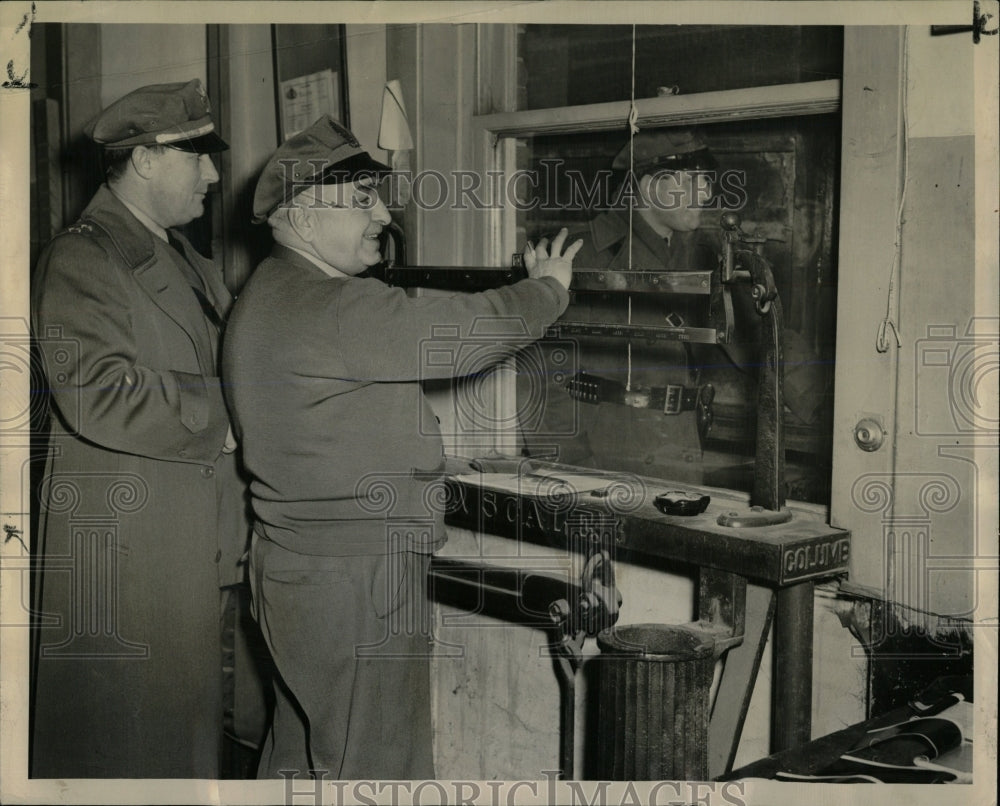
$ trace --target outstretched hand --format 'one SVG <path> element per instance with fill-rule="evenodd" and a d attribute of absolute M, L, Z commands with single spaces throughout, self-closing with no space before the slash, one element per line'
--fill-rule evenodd
<path fill-rule="evenodd" d="M 541 239 L 536 248 L 529 242 L 523 250 L 524 263 L 530 278 L 553 277 L 568 290 L 572 276 L 572 260 L 583 246 L 583 240 L 579 239 L 573 243 L 563 252 L 563 248 L 568 234 L 567 228 L 562 228 L 551 243 L 551 249 L 547 238 Z"/>

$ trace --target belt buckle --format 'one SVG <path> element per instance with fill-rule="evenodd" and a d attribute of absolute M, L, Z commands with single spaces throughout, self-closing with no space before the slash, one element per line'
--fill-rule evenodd
<path fill-rule="evenodd" d="M 667 415 L 677 415 L 681 413 L 682 407 L 684 387 L 679 384 L 668 384 L 665 388 L 664 406 L 663 413 Z"/>
<path fill-rule="evenodd" d="M 696 413 L 699 435 L 703 442 L 711 430 L 714 417 L 712 406 L 715 391 L 713 384 L 706 384 L 699 389 L 696 405 Z"/>

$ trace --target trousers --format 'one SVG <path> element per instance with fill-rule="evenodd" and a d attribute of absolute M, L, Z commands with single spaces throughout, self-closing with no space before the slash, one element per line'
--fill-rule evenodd
<path fill-rule="evenodd" d="M 276 666 L 274 714 L 259 763 L 258 778 L 310 776 L 338 779 L 427 779 L 434 778 L 430 697 L 431 623 L 427 586 L 429 556 L 405 551 L 386 555 L 331 557 L 297 554 L 255 534 L 251 550 L 250 569 L 254 613 Z"/>

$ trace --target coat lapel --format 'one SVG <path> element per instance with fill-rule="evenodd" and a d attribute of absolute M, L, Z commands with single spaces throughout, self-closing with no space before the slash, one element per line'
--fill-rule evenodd
<path fill-rule="evenodd" d="M 672 268 L 670 254 L 666 241 L 653 230 L 638 213 L 633 213 L 632 222 L 631 264 L 633 270 L 638 271 L 661 270 L 667 268 Z M 626 270 L 629 264 L 629 243 L 626 236 L 622 241 L 621 248 L 615 257 L 615 268 Z"/>
<path fill-rule="evenodd" d="M 106 187 L 101 187 L 82 217 L 95 222 L 109 237 L 139 286 L 160 309 L 187 333 L 197 354 L 199 366 L 208 374 L 215 374 L 216 361 L 205 317 L 188 283 L 166 252 L 168 244 L 156 245 L 157 238 L 144 227 L 117 199 Z"/>
<path fill-rule="evenodd" d="M 137 282 L 163 312 L 184 329 L 191 339 L 197 353 L 199 364 L 207 374 L 214 374 L 215 365 L 208 328 L 212 326 L 207 321 L 189 284 L 167 254 L 159 254 L 152 260 L 135 268 L 132 273 Z"/>
<path fill-rule="evenodd" d="M 183 248 L 184 255 L 201 278 L 205 286 L 207 297 L 218 315 L 220 321 L 224 321 L 233 303 L 233 297 L 224 283 L 220 274 L 213 263 L 205 258 L 193 248 L 188 240 L 178 232 L 174 231 Z"/>
<path fill-rule="evenodd" d="M 591 223 L 591 231 L 594 247 L 599 253 L 608 250 L 612 253 L 605 268 L 622 271 L 628 270 L 630 265 L 633 270 L 659 270 L 671 265 L 670 252 L 664 240 L 633 210 L 631 224 L 631 248 L 629 241 L 630 228 L 627 212 L 611 211 L 599 215 Z"/>

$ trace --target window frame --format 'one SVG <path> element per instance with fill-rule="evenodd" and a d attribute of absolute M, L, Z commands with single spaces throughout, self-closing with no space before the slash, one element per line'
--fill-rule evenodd
<path fill-rule="evenodd" d="M 681 95 L 558 107 L 534 110 L 492 112 L 473 115 L 470 122 L 473 166 L 480 176 L 508 177 L 516 168 L 517 139 L 536 135 L 624 129 L 634 102 L 638 127 L 677 126 L 836 113 L 841 111 L 842 82 L 839 78 L 819 81 L 763 86 Z M 489 99 L 500 99 L 500 104 L 508 107 L 516 104 L 516 35 L 510 29 L 499 33 L 477 26 L 478 61 L 476 66 L 475 87 L 477 110 L 490 105 Z M 518 249 L 517 209 L 509 205 L 489 206 L 473 231 L 469 257 L 485 266 L 507 266 Z M 516 422 L 517 402 L 512 373 L 517 372 L 509 360 L 497 369 L 492 396 L 498 423 Z M 499 428 L 492 436 L 493 449 L 503 454 L 515 450 L 519 440 L 514 428 Z"/>
<path fill-rule="evenodd" d="M 678 96 L 635 99 L 636 123 L 640 129 L 671 125 L 678 126 L 837 113 L 841 108 L 841 79 L 830 79 L 821 81 L 755 87 Z M 632 101 L 619 101 L 542 109 L 474 115 L 471 122 L 473 141 L 476 145 L 476 167 L 484 175 L 506 177 L 514 170 L 516 139 L 542 135 L 623 129 L 629 117 Z M 488 209 L 480 242 L 483 265 L 507 265 L 509 257 L 517 248 L 516 209 L 505 205 Z"/>

